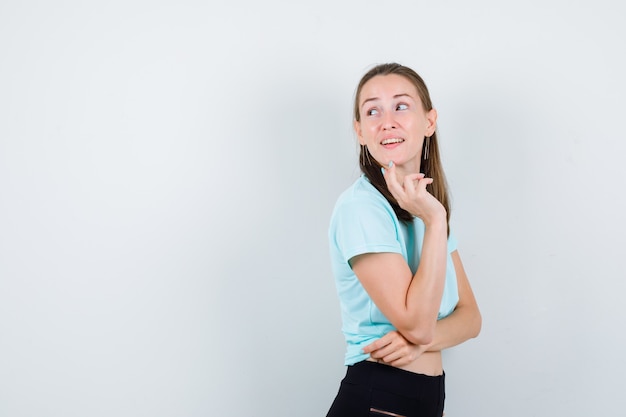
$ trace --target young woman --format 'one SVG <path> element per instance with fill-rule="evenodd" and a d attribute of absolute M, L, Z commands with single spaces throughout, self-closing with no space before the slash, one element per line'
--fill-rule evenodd
<path fill-rule="evenodd" d="M 339 197 L 332 215 L 329 231 L 331 261 L 342 311 L 343 331 L 347 344 L 345 360 L 348 372 L 326 417 L 393 416 L 442 416 L 445 393 L 441 351 L 477 336 L 481 326 L 481 316 L 449 227 L 450 209 L 445 179 L 440 160 L 436 131 L 437 112 L 432 105 L 427 88 L 421 77 L 410 68 L 397 64 L 384 64 L 375 67 L 365 74 L 357 87 L 354 106 L 354 128 L 361 146 L 360 163 L 363 175 Z"/>

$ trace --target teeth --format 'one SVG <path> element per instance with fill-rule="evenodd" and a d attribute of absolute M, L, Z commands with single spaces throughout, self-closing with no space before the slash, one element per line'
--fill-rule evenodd
<path fill-rule="evenodd" d="M 403 139 L 399 138 L 390 138 L 382 141 L 382 145 L 390 144 L 395 143 L 399 143 L 404 141 Z"/>

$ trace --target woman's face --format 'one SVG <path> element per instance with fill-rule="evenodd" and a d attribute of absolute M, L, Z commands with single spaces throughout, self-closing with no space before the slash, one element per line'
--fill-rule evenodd
<path fill-rule="evenodd" d="M 367 146 L 370 153 L 381 165 L 387 166 L 391 160 L 398 168 L 406 173 L 419 172 L 424 138 L 432 135 L 435 131 L 437 114 L 435 110 L 424 111 L 421 100 L 414 85 L 405 77 L 395 74 L 376 76 L 365 83 L 361 90 L 359 100 L 360 122 L 354 121 L 354 127 L 360 144 Z"/>

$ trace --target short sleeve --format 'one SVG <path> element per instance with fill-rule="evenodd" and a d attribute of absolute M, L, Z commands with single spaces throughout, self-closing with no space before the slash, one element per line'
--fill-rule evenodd
<path fill-rule="evenodd" d="M 398 237 L 398 232 L 393 209 L 385 201 L 369 198 L 359 198 L 341 202 L 335 208 L 329 232 L 344 262 L 348 261 L 355 256 L 366 253 L 379 253 L 383 252 L 402 253 L 402 249 Z"/>
<path fill-rule="evenodd" d="M 456 250 L 457 250 L 457 240 L 452 230 L 451 230 L 448 237 L 448 241 L 447 245 L 448 249 L 448 253 L 450 254 Z"/>

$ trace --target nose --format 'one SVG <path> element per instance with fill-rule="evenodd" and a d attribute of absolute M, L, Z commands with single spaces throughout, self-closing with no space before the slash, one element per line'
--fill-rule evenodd
<path fill-rule="evenodd" d="M 383 117 L 382 124 L 383 129 L 387 130 L 391 129 L 395 129 L 397 127 L 396 120 L 395 120 L 393 112 L 385 112 Z"/>

